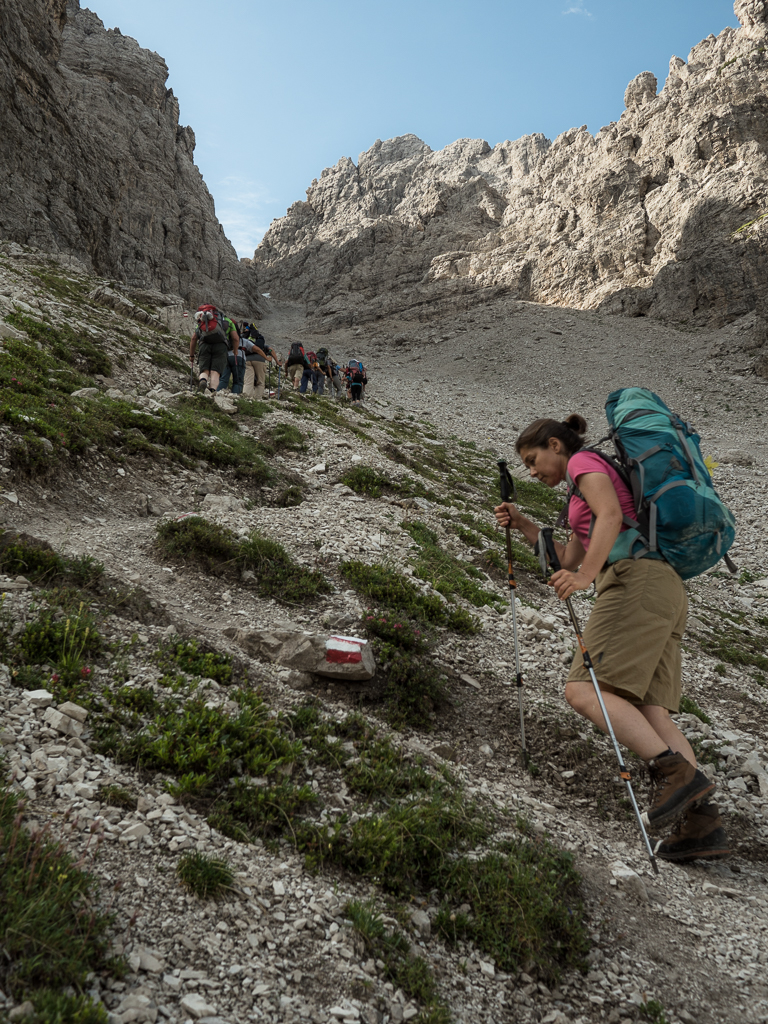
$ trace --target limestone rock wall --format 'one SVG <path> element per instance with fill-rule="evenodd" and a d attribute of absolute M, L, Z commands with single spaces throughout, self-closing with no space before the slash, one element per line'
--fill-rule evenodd
<path fill-rule="evenodd" d="M 509 290 L 524 299 L 633 314 L 724 322 L 767 303 L 766 245 L 768 222 L 759 219 L 768 209 L 768 7 L 766 0 L 737 0 L 735 10 L 743 25 L 699 42 L 686 61 L 672 57 L 668 78 L 658 94 L 655 76 L 644 71 L 627 87 L 623 116 L 593 136 L 583 127 L 570 130 L 551 142 L 539 134 L 492 147 L 479 140 L 461 140 L 436 153 L 414 135 L 377 143 L 355 163 L 345 158 L 310 185 L 306 201 L 294 204 L 285 217 L 273 223 L 254 257 L 262 288 L 277 297 L 299 298 L 333 322 L 376 316 L 485 288 Z"/>
<path fill-rule="evenodd" d="M 166 86 L 168 68 L 162 58 L 116 30 L 107 31 L 98 17 L 72 0 L 4 0 L 0 8 L 0 102 L 4 126 L 0 138 L 0 236 L 50 252 L 73 254 L 99 275 L 110 276 L 135 288 L 152 288 L 181 296 L 190 304 L 213 300 L 236 314 L 257 315 L 258 291 L 252 269 L 240 262 L 216 217 L 213 200 L 193 160 L 195 141 L 193 130 L 179 125 L 179 102 Z"/>

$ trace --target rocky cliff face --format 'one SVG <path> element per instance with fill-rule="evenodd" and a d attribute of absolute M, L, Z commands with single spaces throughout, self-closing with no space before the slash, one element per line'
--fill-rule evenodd
<path fill-rule="evenodd" d="M 72 0 L 4 0 L 0 11 L 0 101 L 3 111 L 3 131 L 0 135 L 0 236 L 48 251 L 73 254 L 96 272 L 138 288 L 153 288 L 180 295 L 191 304 L 212 299 L 236 313 L 253 315 L 258 307 L 254 273 L 240 263 L 216 218 L 213 201 L 193 160 L 195 138 L 191 128 L 179 126 L 179 102 L 165 85 L 169 71 L 163 59 L 116 30 L 107 31 L 98 17 Z"/>
<path fill-rule="evenodd" d="M 667 81 L 658 96 L 656 77 L 645 71 L 628 85 L 622 117 L 593 136 L 584 127 L 570 130 L 551 142 L 539 134 L 491 147 L 483 141 L 461 140 L 436 153 L 413 135 L 375 144 L 356 164 L 345 158 L 311 184 L 306 197 L 271 227 L 255 255 L 261 285 L 279 296 L 302 299 L 333 323 L 375 317 L 394 310 L 418 310 L 442 296 L 499 288 L 534 301 L 642 315 L 724 322 L 768 303 L 766 263 L 768 168 L 768 6 L 765 0 L 736 0 L 735 9 L 743 27 L 708 37 L 691 51 L 687 63 L 673 56 Z"/>

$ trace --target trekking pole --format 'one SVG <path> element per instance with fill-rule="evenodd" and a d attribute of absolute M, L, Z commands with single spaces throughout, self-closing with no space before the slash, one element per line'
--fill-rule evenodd
<path fill-rule="evenodd" d="M 278 362 L 278 371 L 277 390 L 276 399 L 279 403 L 280 398 L 281 386 L 281 366 Z"/>
<path fill-rule="evenodd" d="M 516 582 L 514 578 L 510 526 L 506 526 L 506 545 L 508 565 L 508 583 L 513 629 L 516 679 L 519 712 L 522 755 L 524 769 L 528 769 L 528 754 L 526 745 L 523 702 L 523 682 L 520 664 L 518 633 L 516 615 Z M 498 464 L 500 476 L 500 490 L 502 503 L 517 499 L 514 481 L 509 472 L 505 461 L 499 459 Z"/>
<path fill-rule="evenodd" d="M 268 367 L 268 387 L 267 400 L 271 400 L 271 360 Z"/>
<path fill-rule="evenodd" d="M 588 670 L 611 741 L 618 761 L 620 778 L 624 781 L 631 804 L 633 808 L 654 873 L 659 875 L 657 861 L 649 840 L 633 791 L 630 772 L 626 766 L 609 717 L 589 653 L 585 645 L 579 623 L 570 596 L 565 601 L 582 655 L 584 665 Z M 559 571 L 561 567 L 554 544 L 552 527 L 541 530 L 536 548 L 545 578 L 548 576 L 547 561 L 553 572 Z"/>

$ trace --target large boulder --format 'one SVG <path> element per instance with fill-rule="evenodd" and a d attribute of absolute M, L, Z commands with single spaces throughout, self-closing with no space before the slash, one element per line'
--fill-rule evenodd
<path fill-rule="evenodd" d="M 326 633 L 316 633 L 302 629 L 291 623 L 279 623 L 275 627 L 258 630 L 239 630 L 230 626 L 223 634 L 232 640 L 253 658 L 270 661 L 296 671 L 336 679 L 352 681 L 365 681 L 373 678 L 376 670 L 375 659 L 369 643 L 360 642 L 359 658 L 350 650 L 350 660 L 336 660 L 332 650 L 341 645 L 332 643 L 334 638 Z"/>

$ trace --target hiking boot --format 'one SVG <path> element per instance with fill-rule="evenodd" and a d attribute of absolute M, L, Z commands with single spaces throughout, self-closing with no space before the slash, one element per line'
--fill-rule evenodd
<path fill-rule="evenodd" d="M 198 381 L 197 388 L 200 393 L 205 393 L 208 388 L 208 380 L 202 376 Z"/>
<path fill-rule="evenodd" d="M 722 820 L 716 805 L 703 800 L 698 804 L 689 808 L 678 829 L 665 840 L 657 843 L 654 851 L 655 855 L 665 860 L 681 862 L 689 861 L 699 858 L 710 858 L 714 859 L 727 857 L 730 852 L 726 835 L 722 827 Z"/>
<path fill-rule="evenodd" d="M 654 788 L 654 794 L 650 808 L 641 815 L 646 826 L 662 824 L 683 813 L 695 802 L 714 790 L 716 784 L 709 780 L 706 775 L 696 768 L 679 753 L 659 755 L 648 763 Z"/>

